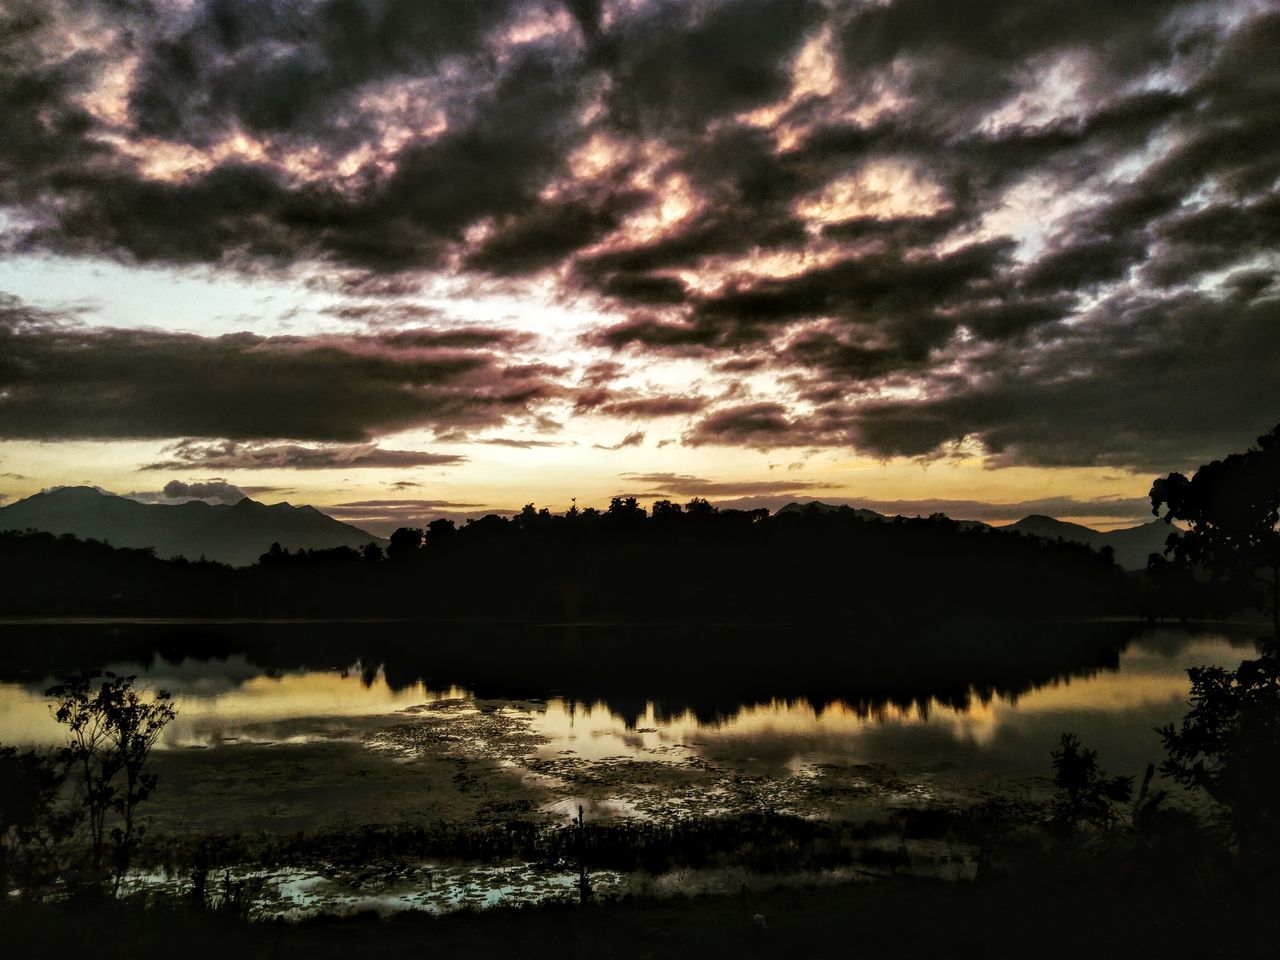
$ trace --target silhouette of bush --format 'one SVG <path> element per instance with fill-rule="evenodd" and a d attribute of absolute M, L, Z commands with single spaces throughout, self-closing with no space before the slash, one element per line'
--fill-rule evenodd
<path fill-rule="evenodd" d="M 28 896 L 52 881 L 57 874 L 55 847 L 65 832 L 66 820 L 58 816 L 56 808 L 57 799 L 65 778 L 65 772 L 52 755 L 31 750 L 20 752 L 17 748 L 0 746 L 0 905 L 4 902 L 12 885 L 21 888 Z"/>
<path fill-rule="evenodd" d="M 1113 827 L 1118 818 L 1116 804 L 1127 802 L 1132 796 L 1133 781 L 1132 777 L 1108 777 L 1098 768 L 1097 751 L 1084 747 L 1073 733 L 1063 733 L 1058 748 L 1051 752 L 1056 794 L 1053 805 L 1054 822 L 1064 826 L 1073 827 L 1082 823 L 1103 828 Z"/>
<path fill-rule="evenodd" d="M 135 677 L 93 671 L 74 675 L 47 690 L 46 695 L 57 700 L 54 717 L 67 728 L 67 742 L 60 752 L 60 762 L 75 781 L 80 812 L 90 835 L 86 878 L 92 886 L 104 877 L 108 854 L 114 874 L 114 885 L 117 892 L 145 827 L 137 821 L 137 809 L 154 791 L 158 778 L 147 770 L 151 750 L 176 713 L 169 694 L 163 690 L 144 698 L 134 687 Z"/>
<path fill-rule="evenodd" d="M 1242 663 L 1234 672 L 1215 665 L 1189 669 L 1191 684 L 1191 709 L 1176 728 L 1172 723 L 1158 730 L 1168 754 L 1161 772 L 1187 787 L 1202 790 L 1222 806 L 1241 853 L 1280 851 L 1280 664 L 1273 655 Z"/>

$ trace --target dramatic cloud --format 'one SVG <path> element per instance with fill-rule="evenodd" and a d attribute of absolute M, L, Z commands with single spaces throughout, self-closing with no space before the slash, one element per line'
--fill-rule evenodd
<path fill-rule="evenodd" d="M 215 480 L 190 483 L 174 480 L 165 484 L 162 492 L 165 497 L 172 500 L 189 499 L 198 499 L 213 502 L 235 503 L 247 495 L 242 489 L 224 480 Z"/>
<path fill-rule="evenodd" d="M 10 438 L 61 438 L 217 437 L 244 440 L 284 438 L 320 441 L 360 441 L 415 426 L 437 429 L 499 425 L 512 416 L 529 414 L 536 404 L 559 393 L 553 367 L 514 363 L 506 353 L 520 337 L 503 331 L 415 329 L 363 336 L 267 337 L 245 333 L 214 337 L 149 330 L 100 328 L 30 310 L 11 300 L 0 302 L 0 436 Z M 384 465 L 409 464 L 392 459 Z"/>
<path fill-rule="evenodd" d="M 334 444 L 312 445 L 226 441 L 206 442 L 188 439 L 169 446 L 165 451 L 171 459 L 143 465 L 141 469 L 150 471 L 200 469 L 242 470 L 247 469 L 300 469 L 307 470 L 373 468 L 452 465 L 464 462 L 468 458 L 458 455 L 387 449 L 371 444 Z"/>
<path fill-rule="evenodd" d="M 628 481 L 656 487 L 655 492 L 640 494 L 645 497 L 663 495 L 713 497 L 764 495 L 831 487 L 830 483 L 797 481 L 765 481 L 735 482 L 715 481 L 693 476 L 668 473 L 629 474 L 621 475 Z"/>
<path fill-rule="evenodd" d="M 220 478 L 188 482 L 171 480 L 159 491 L 136 491 L 120 495 L 145 503 L 181 503 L 194 500 L 199 500 L 211 503 L 223 503 L 234 504 L 246 497 L 255 497 L 261 494 L 286 492 L 285 488 L 269 486 L 237 485 Z"/>
<path fill-rule="evenodd" d="M 648 419 L 692 414 L 705 408 L 708 402 L 705 398 L 688 396 L 657 396 L 631 399 L 615 400 L 600 404 L 597 409 L 600 413 L 624 419 Z"/>
<path fill-rule="evenodd" d="M 656 417 L 683 418 L 661 429 L 691 447 L 832 448 L 876 457 L 978 455 L 990 465 L 1180 467 L 1236 447 L 1276 421 L 1280 353 L 1280 71 L 1280 12 L 1272 2 L 1052 0 L 312 0 L 195 0 L 179 3 L 13 0 L 0 15 L 0 245 L 10 255 L 86 257 L 289 278 L 331 298 L 315 312 L 351 335 L 197 334 L 88 326 L 82 320 L 0 303 L 0 437 L 8 439 L 195 438 L 207 442 L 367 444 L 407 428 L 470 438 L 481 429 L 592 417 L 625 418 L 634 438 Z M 544 324 L 512 309 L 500 328 L 446 324 L 439 280 L 580 308 L 592 320 L 543 351 Z M 679 361 L 682 383 L 643 376 L 660 361 Z"/>
<path fill-rule="evenodd" d="M 354 501 L 320 507 L 321 511 L 334 518 L 381 536 L 388 536 L 399 527 L 425 527 L 428 522 L 438 518 L 449 519 L 461 524 L 469 519 L 478 519 L 489 514 L 508 516 L 514 514 L 514 510 L 485 510 L 476 504 L 427 499 L 384 499 L 378 500 Z"/>
<path fill-rule="evenodd" d="M 628 434 L 616 443 L 608 445 L 600 444 L 592 445 L 597 449 L 613 451 L 631 447 L 637 447 L 642 445 L 646 434 L 642 431 L 635 431 Z"/>
<path fill-rule="evenodd" d="M 519 449 L 533 449 L 564 446 L 562 442 L 518 438 L 498 437 L 491 437 L 474 440 L 475 443 Z"/>

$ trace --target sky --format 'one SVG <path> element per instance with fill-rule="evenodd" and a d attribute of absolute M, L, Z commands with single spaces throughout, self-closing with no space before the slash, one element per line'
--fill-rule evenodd
<path fill-rule="evenodd" d="M 1280 419 L 1280 4 L 1277 0 L 683 0 L 8 0 L 0 10 L 0 495 L 11 501 L 57 485 L 86 483 L 153 502 L 241 497 L 310 504 L 379 532 L 442 514 L 459 518 L 524 506 L 603 506 L 616 494 L 773 507 L 801 498 L 1002 522 L 1038 512 L 1106 528 L 1148 519 L 1151 478 L 1242 449 Z"/>

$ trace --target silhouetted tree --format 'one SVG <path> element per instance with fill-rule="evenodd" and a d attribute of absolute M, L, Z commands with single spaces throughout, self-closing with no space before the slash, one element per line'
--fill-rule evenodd
<path fill-rule="evenodd" d="M 1225 808 L 1229 822 L 1243 852 L 1262 841 L 1275 850 L 1280 839 L 1280 663 L 1271 655 L 1244 662 L 1233 672 L 1217 665 L 1189 669 L 1192 708 L 1177 728 L 1171 724 L 1158 730 L 1169 755 L 1161 772 L 1190 788 L 1201 789 Z"/>
<path fill-rule="evenodd" d="M 428 522 L 426 533 L 426 544 L 433 548 L 444 546 L 453 540 L 457 532 L 454 522 L 446 518 L 439 518 Z"/>
<path fill-rule="evenodd" d="M 708 517 L 718 512 L 706 499 L 702 498 L 694 497 L 685 506 L 686 513 L 694 517 Z"/>
<path fill-rule="evenodd" d="M 403 527 L 395 530 L 390 537 L 387 553 L 388 559 L 398 562 L 402 562 L 416 558 L 424 541 L 424 531 L 419 528 L 407 528 Z"/>
<path fill-rule="evenodd" d="M 661 499 L 655 501 L 652 505 L 651 510 L 651 514 L 654 520 L 666 520 L 677 518 L 682 512 L 680 505 L 668 499 Z"/>
<path fill-rule="evenodd" d="M 1154 514 L 1159 515 L 1161 507 L 1166 507 L 1165 522 L 1183 521 L 1189 529 L 1179 537 L 1171 537 L 1166 549 L 1178 562 L 1203 567 L 1215 579 L 1262 586 L 1273 617 L 1274 641 L 1280 644 L 1280 425 L 1258 439 L 1256 447 L 1201 466 L 1190 479 L 1176 472 L 1154 482 L 1150 494 Z"/>
<path fill-rule="evenodd" d="M 34 874 L 32 859 L 43 853 L 50 838 L 47 833 L 54 815 L 54 806 L 64 778 L 64 770 L 49 756 L 32 750 L 20 752 L 15 747 L 0 747 L 0 905 L 8 894 L 11 878 L 18 874 L 24 883 L 30 881 Z"/>
<path fill-rule="evenodd" d="M 1055 819 L 1064 824 L 1074 825 L 1081 822 L 1101 827 L 1110 827 L 1117 818 L 1115 804 L 1128 801 L 1131 797 L 1133 782 L 1131 777 L 1108 777 L 1097 765 L 1097 751 L 1085 748 L 1073 733 L 1062 733 L 1059 749 L 1051 751 L 1052 764 L 1055 772 L 1054 781 L 1057 793 L 1054 805 Z"/>
<path fill-rule="evenodd" d="M 605 516 L 612 521 L 634 525 L 643 522 L 646 515 L 644 509 L 639 506 L 637 498 L 633 497 L 613 497 Z"/>
<path fill-rule="evenodd" d="M 448 520 L 432 521 L 425 539 L 420 528 L 401 528 L 392 536 L 386 564 L 347 547 L 322 550 L 271 550 L 249 569 L 161 560 L 148 555 L 50 535 L 0 533 L 0 612 L 10 615 L 126 614 L 152 616 L 421 616 L 424 585 L 430 584 L 432 617 L 687 619 L 747 618 L 761 622 L 823 619 L 941 620 L 962 616 L 998 619 L 1116 613 L 1132 609 L 1134 586 L 1109 558 L 1085 546 L 919 519 L 867 520 L 847 509 L 786 512 L 718 510 L 695 498 L 681 510 L 661 504 L 650 518 L 632 498 L 617 498 L 606 514 L 589 508 L 572 517 L 532 508 L 513 520 L 493 514 L 454 529 Z M 659 592 L 634 589 L 660 573 L 665 586 Z"/>
<path fill-rule="evenodd" d="M 94 880 L 101 878 L 109 840 L 118 888 L 142 831 L 136 820 L 137 807 L 153 793 L 158 778 L 146 771 L 148 757 L 164 728 L 176 714 L 169 694 L 162 690 L 145 699 L 132 687 L 136 677 L 92 672 L 71 676 L 45 693 L 58 701 L 54 717 L 68 729 L 67 742 L 62 751 L 62 762 L 80 777 L 80 801 L 90 835 L 90 866 Z M 109 817 L 115 813 L 115 822 L 108 828 Z"/>

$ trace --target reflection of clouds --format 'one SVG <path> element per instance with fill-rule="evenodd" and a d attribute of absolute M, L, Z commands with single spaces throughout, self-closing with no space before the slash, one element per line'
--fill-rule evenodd
<path fill-rule="evenodd" d="M 421 681 L 406 688 L 392 689 L 380 668 L 371 680 L 357 667 L 342 673 L 314 672 L 287 674 L 277 677 L 257 676 L 223 694 L 208 697 L 195 694 L 178 696 L 178 717 L 166 735 L 165 746 L 177 746 L 209 742 L 211 737 L 220 739 L 246 729 L 265 739 L 276 739 L 260 725 L 309 718 L 349 718 L 384 715 L 418 704 L 465 695 L 454 687 L 442 693 L 430 692 Z M 312 735 L 302 731 L 287 735 L 291 739 L 306 739 Z"/>
<path fill-rule="evenodd" d="M 0 744 L 49 744 L 62 741 L 61 727 L 53 718 L 49 708 L 49 702 L 39 694 L 16 684 L 0 684 Z"/>
<path fill-rule="evenodd" d="M 1014 699 L 1002 696 L 984 698 L 974 691 L 966 708 L 955 708 L 936 699 L 910 706 L 887 705 L 871 710 L 837 701 L 817 708 L 806 700 L 778 700 L 745 706 L 712 722 L 701 721 L 692 710 L 676 715 L 661 715 L 651 701 L 637 719 L 615 714 L 606 703 L 574 704 L 558 699 L 550 701 L 544 713 L 532 719 L 535 731 L 551 740 L 538 754 L 549 758 L 570 747 L 583 760 L 600 760 L 618 756 L 683 761 L 691 754 L 771 756 L 794 768 L 801 759 L 890 760 L 893 747 L 909 740 L 933 753 L 945 756 L 949 744 L 993 750 L 1002 736 L 1025 740 L 1030 729 L 1056 725 L 1066 729 L 1086 717 L 1128 716 L 1179 702 L 1190 688 L 1184 667 L 1198 663 L 1236 664 L 1242 652 L 1222 636 L 1196 638 L 1181 647 L 1177 658 L 1163 657 L 1140 647 L 1122 655 L 1118 672 L 1052 682 Z"/>
<path fill-rule="evenodd" d="M 400 689 L 390 687 L 382 670 L 370 674 L 362 671 L 359 664 L 344 672 L 309 671 L 267 676 L 239 656 L 222 661 L 184 661 L 179 664 L 166 663 L 139 676 L 138 687 L 148 690 L 166 690 L 173 694 L 178 713 L 161 741 L 161 747 L 206 746 L 234 738 L 249 742 L 299 742 L 340 736 L 344 725 L 304 724 L 301 728 L 291 721 L 384 716 L 413 705 L 468 695 L 457 688 L 432 693 L 420 682 Z M 51 716 L 48 700 L 39 692 L 14 684 L 1 684 L 0 689 L 0 743 L 54 743 L 62 741 L 62 729 Z M 137 670 L 118 668 L 114 671 L 126 675 Z"/>
<path fill-rule="evenodd" d="M 1118 671 L 1052 682 L 1015 698 L 972 693 L 966 706 L 957 709 L 934 698 L 914 705 L 889 704 L 875 708 L 838 701 L 818 706 L 802 698 L 749 704 L 709 721 L 690 711 L 670 713 L 651 700 L 638 716 L 601 702 L 582 704 L 555 697 L 544 704 L 485 701 L 528 718 L 531 732 L 548 740 L 535 754 L 542 759 L 570 755 L 585 762 L 617 758 L 679 763 L 695 758 L 768 765 L 768 769 L 791 772 L 822 762 L 973 761 L 978 754 L 986 764 L 1038 765 L 1061 730 L 1077 730 L 1092 745 L 1135 754 L 1148 749 L 1153 725 L 1175 719 L 1188 690 L 1185 666 L 1200 663 L 1236 664 L 1248 651 L 1220 636 L 1208 635 L 1177 641 L 1166 631 L 1122 653 Z M 173 692 L 179 713 L 163 740 L 163 747 L 232 746 L 236 743 L 296 743 L 355 738 L 396 712 L 418 704 L 472 699 L 471 693 L 456 687 L 434 692 L 420 682 L 396 689 L 389 685 L 383 670 L 364 670 L 358 662 L 345 671 L 300 671 L 268 676 L 241 656 L 215 661 L 158 662 L 138 680 L 145 689 Z M 0 742 L 53 744 L 62 739 L 40 685 L 0 684 Z"/>

